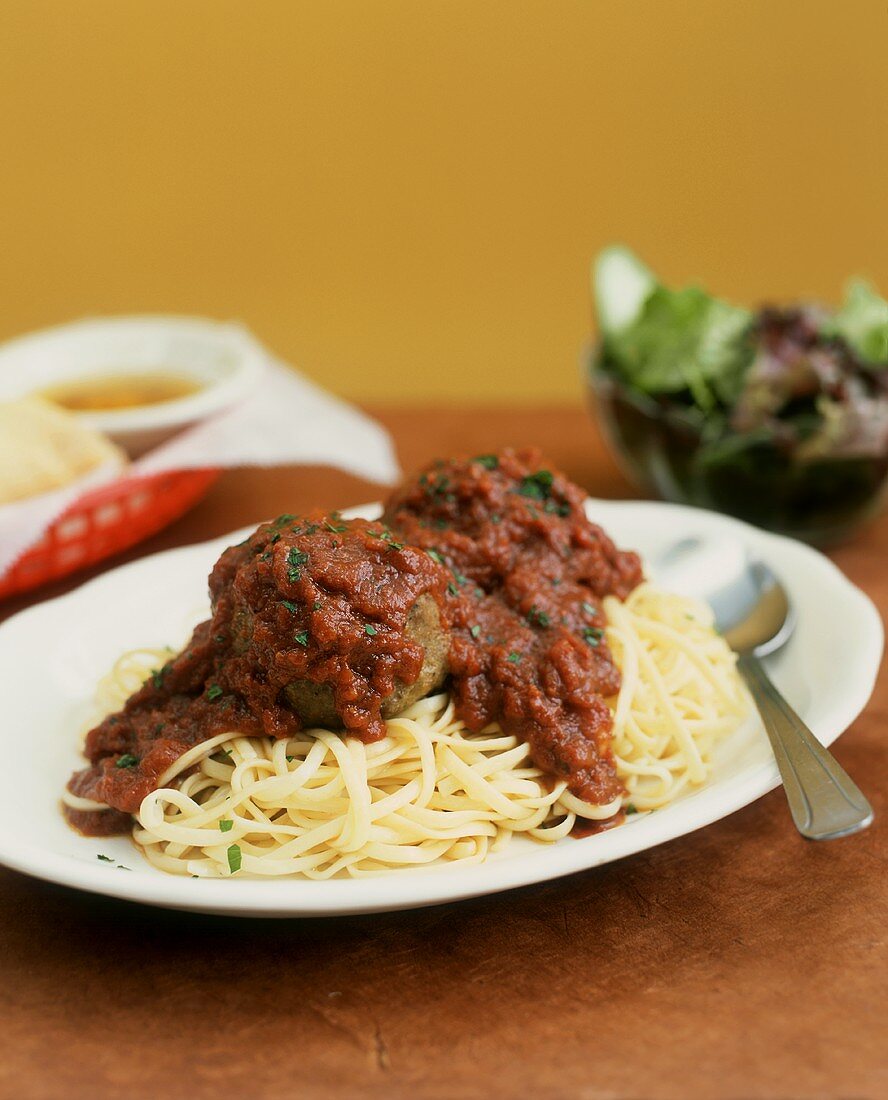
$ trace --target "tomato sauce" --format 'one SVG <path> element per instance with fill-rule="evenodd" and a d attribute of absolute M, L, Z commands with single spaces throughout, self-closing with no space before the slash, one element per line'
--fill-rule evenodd
<path fill-rule="evenodd" d="M 329 723 L 368 743 L 384 735 L 387 702 L 406 698 L 403 685 L 416 685 L 420 695 L 448 680 L 458 715 L 474 731 L 495 721 L 527 742 L 534 762 L 588 802 L 605 803 L 621 794 L 610 745 L 612 718 L 606 699 L 619 691 L 620 677 L 605 641 L 601 598 L 611 593 L 623 598 L 642 578 L 637 555 L 620 551 L 584 514 L 582 490 L 543 464 L 537 452 L 508 452 L 436 463 L 392 494 L 381 523 L 326 517 L 282 516 L 223 553 L 210 575 L 211 619 L 197 627 L 184 651 L 154 673 L 117 714 L 110 715 L 89 733 L 84 751 L 91 765 L 75 775 L 68 786 L 74 794 L 110 805 L 116 812 L 67 811 L 72 824 L 91 835 L 126 831 L 144 796 L 156 788 L 165 771 L 191 747 L 228 730 L 247 736 L 290 737 L 302 727 L 297 700 L 317 699 L 331 708 Z M 436 651 L 444 654 L 440 675 L 429 663 Z M 433 614 L 415 615 L 424 602 Z"/>
<path fill-rule="evenodd" d="M 296 681 L 324 685 L 330 692 L 341 727 L 368 742 L 385 735 L 381 707 L 397 683 L 413 684 L 423 668 L 424 646 L 407 631 L 410 611 L 424 594 L 442 603 L 448 572 L 423 550 L 404 545 L 385 526 L 360 520 L 345 521 L 336 515 L 305 520 L 283 515 L 222 554 L 209 579 L 213 618 L 197 627 L 184 651 L 154 673 L 119 713 L 110 715 L 88 734 L 84 751 L 92 766 L 76 774 L 69 785 L 70 792 L 133 814 L 167 769 L 192 746 L 229 730 L 248 736 L 290 737 L 301 728 L 300 718 L 287 701 L 285 691 Z M 96 832 L 96 813 L 68 810 L 69 820 L 83 831 Z"/>
<path fill-rule="evenodd" d="M 452 576 L 445 592 L 446 618 L 451 628 L 451 690 L 459 716 L 475 731 L 495 721 L 528 743 L 535 764 L 551 775 L 568 779 L 571 792 L 591 803 L 609 802 L 621 793 L 610 745 L 613 716 L 605 699 L 619 692 L 620 676 L 604 638 L 605 620 L 600 600 L 609 593 L 624 598 L 642 579 L 638 555 L 619 551 L 601 529 L 586 519 L 583 491 L 559 473 L 543 466 L 538 451 L 505 451 L 498 455 L 481 455 L 473 459 L 436 462 L 391 497 L 383 519 L 413 545 L 424 547 L 447 566 Z"/>

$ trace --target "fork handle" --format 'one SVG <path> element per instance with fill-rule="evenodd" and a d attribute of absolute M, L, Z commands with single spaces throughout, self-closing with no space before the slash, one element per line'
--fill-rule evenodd
<path fill-rule="evenodd" d="M 820 743 L 772 683 L 760 660 L 750 653 L 739 657 L 738 667 L 752 693 L 773 749 L 794 823 L 803 837 L 813 840 L 826 840 L 852 834 L 870 826 L 874 811 L 863 794 L 834 758 Z"/>

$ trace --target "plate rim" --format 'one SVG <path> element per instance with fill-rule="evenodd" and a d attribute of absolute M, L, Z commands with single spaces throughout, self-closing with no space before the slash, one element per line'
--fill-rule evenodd
<path fill-rule="evenodd" d="M 92 864 L 0 833 L 0 865 L 60 885 L 153 906 L 217 914 L 274 917 L 353 915 L 431 906 L 535 884 L 578 873 L 679 838 L 726 817 L 768 793 L 781 783 L 775 762 L 771 758 L 737 777 L 726 790 L 704 786 L 677 805 L 693 805 L 692 824 L 666 836 L 656 826 L 662 810 L 597 836 L 529 853 L 527 857 L 464 866 L 412 868 L 402 874 L 343 880 L 188 879 L 177 876 L 109 875 L 110 865 Z M 856 679 L 829 713 L 830 730 L 822 739 L 826 746 L 836 740 L 865 708 L 876 684 L 884 647 L 884 626 L 875 603 L 826 556 L 803 543 L 706 510 L 668 502 L 586 498 L 587 515 L 607 528 L 606 512 L 629 507 L 662 514 L 732 528 L 742 537 L 765 546 L 779 545 L 824 569 L 855 613 L 862 636 Z M 153 562 L 228 544 L 256 527 L 249 525 L 229 534 L 147 555 L 91 578 L 65 594 L 38 602 L 0 623 L 0 641 L 21 628 L 23 624 L 90 596 L 113 576 L 125 576 Z M 375 502 L 343 511 L 348 515 L 371 515 L 381 507 Z M 421 887 L 430 873 L 439 873 L 431 889 Z M 282 891 L 293 890 L 294 898 L 282 900 Z M 489 882 L 491 866 L 497 869 L 495 884 Z"/>

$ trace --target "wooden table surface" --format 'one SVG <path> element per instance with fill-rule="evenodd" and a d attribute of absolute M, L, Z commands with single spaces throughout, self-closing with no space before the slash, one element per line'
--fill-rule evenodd
<path fill-rule="evenodd" d="M 0 1094 L 4 1097 L 355 1097 L 463 1100 L 498 1098 L 836 1100 L 888 1097 L 888 859 L 885 750 L 888 686 L 884 673 L 868 709 L 836 746 L 836 757 L 865 787 L 876 809 L 877 823 L 864 835 L 820 845 L 805 844 L 793 831 L 780 790 L 707 829 L 620 862 L 554 882 L 464 903 L 404 913 L 329 920 L 239 920 L 169 912 L 91 896 L 0 870 Z M 617 497 L 631 494 L 580 410 L 381 411 L 408 469 L 438 454 L 533 442 L 594 495 Z M 375 498 L 380 490 L 327 469 L 228 472 L 197 509 L 137 552 L 143 554 L 209 537 L 262 518 L 315 506 L 342 507 Z M 888 607 L 888 516 L 832 556 L 885 612 Z M 30 602 L 21 599 L 2 608 L 7 614 Z"/>

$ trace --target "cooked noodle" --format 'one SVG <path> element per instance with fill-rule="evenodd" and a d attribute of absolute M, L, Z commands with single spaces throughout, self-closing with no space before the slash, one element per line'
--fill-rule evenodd
<path fill-rule="evenodd" d="M 611 819 L 623 803 L 629 812 L 657 809 L 708 777 L 713 746 L 737 728 L 748 713 L 747 696 L 735 668 L 735 656 L 714 630 L 708 607 L 643 584 L 624 601 L 606 598 L 607 638 L 624 680 L 614 701 L 613 749 L 626 796 L 601 807 L 583 802 L 531 764 L 525 744 L 494 726 L 476 735 L 465 729 L 446 693 L 426 698 L 386 723 L 386 738 L 370 745 L 329 730 L 307 730 L 288 740 L 240 737 L 234 732 L 221 734 L 189 750 L 161 777 L 159 788 L 143 799 L 133 837 L 152 864 L 168 872 L 200 876 L 360 876 L 442 860 L 476 863 L 505 847 L 516 833 L 547 843 L 567 837 L 579 819 Z M 118 708 L 168 653 L 142 649 L 122 657 L 100 686 L 99 701 L 105 713 Z M 100 804 L 66 795 L 68 804 L 81 809 L 102 808 Z"/>
<path fill-rule="evenodd" d="M 608 596 L 603 604 L 608 621 L 607 638 L 622 676 L 621 690 L 615 704 L 613 749 L 619 774 L 627 790 L 627 800 L 637 811 L 656 809 L 674 800 L 686 787 L 700 785 L 710 774 L 712 748 L 745 721 L 750 709 L 749 697 L 736 669 L 736 656 L 715 630 L 712 610 L 705 604 L 642 584 L 623 602 Z"/>

